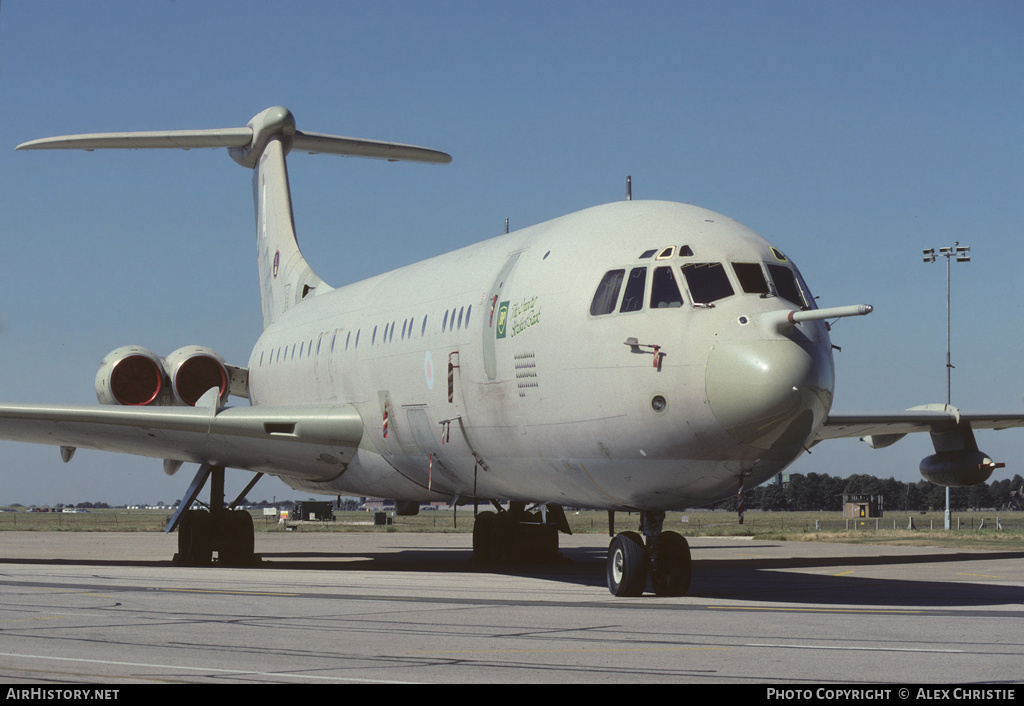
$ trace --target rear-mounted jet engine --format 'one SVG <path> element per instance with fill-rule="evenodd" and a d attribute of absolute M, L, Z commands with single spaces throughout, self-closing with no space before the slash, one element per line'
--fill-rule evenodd
<path fill-rule="evenodd" d="M 188 346 L 177 349 L 165 358 L 161 358 L 149 350 L 139 346 L 124 346 L 113 351 L 104 357 L 96 376 L 95 387 L 100 404 L 139 406 L 194 406 L 203 393 L 216 386 L 219 390 L 220 405 L 226 403 L 230 388 L 230 375 L 225 361 L 213 350 L 199 346 Z"/>

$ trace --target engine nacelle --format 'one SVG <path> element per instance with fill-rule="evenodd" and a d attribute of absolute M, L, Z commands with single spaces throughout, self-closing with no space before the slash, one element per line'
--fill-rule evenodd
<path fill-rule="evenodd" d="M 938 485 L 948 487 L 965 487 L 984 483 L 996 468 L 1003 468 L 1006 464 L 994 462 L 982 452 L 966 450 L 940 452 L 925 458 L 920 463 L 920 473 L 927 480 Z"/>
<path fill-rule="evenodd" d="M 171 393 L 176 404 L 194 406 L 201 396 L 210 389 L 216 386 L 219 390 L 219 404 L 225 404 L 229 394 L 230 377 L 225 361 L 213 350 L 200 346 L 187 346 L 175 350 L 163 360 L 164 367 L 171 381 Z"/>
<path fill-rule="evenodd" d="M 137 406 L 148 405 L 165 405 L 171 403 L 169 392 L 167 391 L 165 370 L 161 359 L 149 350 L 138 346 L 125 346 L 116 349 L 103 358 L 95 380 L 95 387 L 98 399 L 101 404 L 113 404 Z"/>

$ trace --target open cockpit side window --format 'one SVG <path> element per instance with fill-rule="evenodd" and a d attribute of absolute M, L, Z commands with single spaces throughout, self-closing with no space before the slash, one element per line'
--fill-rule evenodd
<path fill-rule="evenodd" d="M 767 266 L 775 287 L 776 292 L 780 297 L 797 306 L 803 308 L 809 306 L 802 295 L 793 270 L 783 265 L 769 264 Z"/>

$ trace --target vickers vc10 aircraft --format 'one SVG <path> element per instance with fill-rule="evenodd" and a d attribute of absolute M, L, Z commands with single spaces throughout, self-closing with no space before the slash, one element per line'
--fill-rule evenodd
<path fill-rule="evenodd" d="M 947 487 L 981 483 L 999 466 L 978 450 L 972 429 L 1024 426 L 1024 414 L 966 414 L 941 403 L 896 413 L 831 415 L 835 374 L 828 320 L 870 313 L 870 305 L 819 308 L 793 261 L 755 232 L 720 214 L 681 203 L 629 200 L 597 206 L 336 289 L 314 274 L 296 243 L 286 165 L 290 150 L 441 164 L 452 158 L 425 148 L 297 131 L 291 112 L 278 106 L 261 112 L 243 128 L 75 135 L 31 141 L 17 149 L 183 148 L 226 147 L 235 162 L 253 171 L 257 252 L 264 327 L 245 368 L 229 365 L 209 348 L 188 345 L 163 358 L 138 345 L 119 348 L 104 358 L 95 381 L 101 407 L 0 404 L 0 438 L 59 446 L 66 462 L 78 447 L 162 458 L 167 474 L 190 462 L 200 466 L 167 530 L 178 529 L 178 561 L 189 563 L 249 563 L 255 559 L 251 517 L 224 499 L 225 468 L 277 476 L 294 489 L 315 493 L 393 498 L 398 514 L 415 514 L 423 501 L 490 502 L 494 508 L 475 515 L 472 557 L 480 562 L 533 559 L 557 552 L 559 531 L 568 532 L 563 506 L 638 512 L 639 528 L 612 538 L 607 561 L 608 589 L 617 596 L 639 596 L 650 584 L 658 595 L 684 596 L 690 587 L 691 559 L 686 539 L 662 528 L 666 510 L 704 505 L 771 478 L 825 438 L 862 437 L 873 447 L 887 446 L 910 432 L 929 431 L 936 450 L 919 467 L 925 478 Z M 189 509 L 209 479 L 210 511 Z M 248 405 L 227 406 L 229 395 L 248 399 Z"/>

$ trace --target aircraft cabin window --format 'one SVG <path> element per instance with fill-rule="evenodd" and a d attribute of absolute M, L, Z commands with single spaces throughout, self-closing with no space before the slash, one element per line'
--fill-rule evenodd
<path fill-rule="evenodd" d="M 461 331 L 462 326 L 464 310 L 464 307 L 459 310 L 458 324 L 457 328 Z"/>
<path fill-rule="evenodd" d="M 671 267 L 666 266 L 655 268 L 652 279 L 652 286 L 650 304 L 650 308 L 677 308 L 682 306 L 683 301 Z"/>
<path fill-rule="evenodd" d="M 442 324 L 442 332 L 446 332 L 447 328 L 448 313 L 446 310 L 445 312 Z"/>
<path fill-rule="evenodd" d="M 599 284 L 594 296 L 590 309 L 591 315 L 597 316 L 612 313 L 615 309 L 618 296 L 625 273 L 625 269 L 617 269 L 606 273 Z"/>
<path fill-rule="evenodd" d="M 631 270 L 628 278 L 622 303 L 619 309 L 620 313 L 636 311 L 643 309 L 647 267 L 636 267 Z"/>
<path fill-rule="evenodd" d="M 709 304 L 724 298 L 731 296 L 735 293 L 724 267 L 721 263 L 695 263 L 683 265 L 681 269 L 689 288 L 692 300 L 696 304 Z"/>
<path fill-rule="evenodd" d="M 421 328 L 421 336 L 425 335 L 425 331 L 427 323 L 427 315 L 425 315 L 423 319 L 423 322 Z"/>
<path fill-rule="evenodd" d="M 760 263 L 731 263 L 743 292 L 753 294 L 768 294 L 770 290 Z"/>
<path fill-rule="evenodd" d="M 768 268 L 776 289 L 777 294 L 784 299 L 800 307 L 806 306 L 806 304 L 801 296 L 799 287 L 792 270 L 782 265 L 769 264 Z"/>
<path fill-rule="evenodd" d="M 345 348 L 346 352 L 349 348 L 349 345 L 351 334 L 350 330 L 346 336 L 345 344 Z"/>
<path fill-rule="evenodd" d="M 375 326 L 371 338 L 371 345 L 375 344 L 375 340 L 378 326 Z"/>
<path fill-rule="evenodd" d="M 469 305 L 466 311 L 466 317 L 465 324 L 468 330 L 469 325 L 471 312 L 472 309 L 472 305 Z"/>

